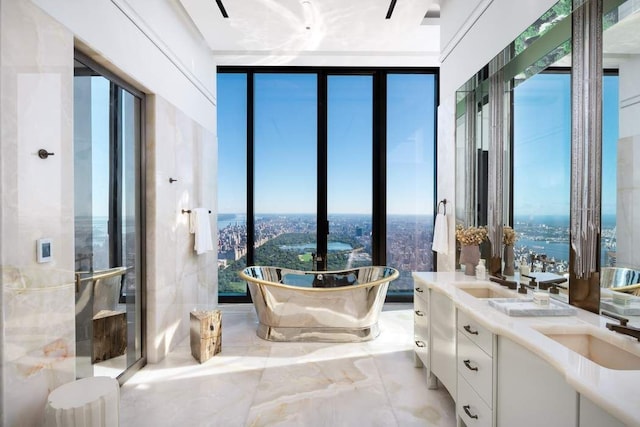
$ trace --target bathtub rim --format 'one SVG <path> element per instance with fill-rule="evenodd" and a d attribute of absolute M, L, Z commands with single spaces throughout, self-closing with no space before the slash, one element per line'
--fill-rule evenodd
<path fill-rule="evenodd" d="M 280 287 L 298 291 L 315 292 L 334 292 L 342 290 L 348 290 L 375 286 L 395 280 L 399 277 L 399 271 L 393 267 L 383 266 L 366 266 L 349 269 L 339 270 L 317 271 L 313 270 L 307 271 L 271 266 L 262 266 L 255 265 L 248 266 L 239 271 L 239 276 L 245 281 L 263 285 Z M 285 270 L 292 273 L 311 274 L 338 274 L 358 270 L 370 268 L 383 268 L 393 270 L 392 274 L 388 276 L 371 282 L 361 283 L 354 285 L 331 287 L 304 287 L 273 282 L 252 277 L 246 274 L 244 271 L 251 268 L 271 268 Z"/>

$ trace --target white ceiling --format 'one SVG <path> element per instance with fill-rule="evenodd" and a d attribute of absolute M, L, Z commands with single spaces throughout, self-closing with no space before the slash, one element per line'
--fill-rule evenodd
<path fill-rule="evenodd" d="M 357 58 L 386 56 L 402 58 L 401 62 L 414 61 L 416 65 L 437 65 L 440 48 L 440 34 L 438 25 L 425 25 L 423 21 L 429 7 L 439 7 L 440 0 L 397 0 L 391 19 L 385 19 L 391 0 L 310 0 L 310 29 L 306 29 L 302 0 L 221 0 L 230 18 L 223 18 L 215 0 L 179 0 L 216 56 L 238 58 L 238 62 L 242 62 L 242 57 L 312 57 L 327 56 L 342 57 L 347 62 L 357 62 Z M 404 62 L 397 65 L 409 65 Z"/>

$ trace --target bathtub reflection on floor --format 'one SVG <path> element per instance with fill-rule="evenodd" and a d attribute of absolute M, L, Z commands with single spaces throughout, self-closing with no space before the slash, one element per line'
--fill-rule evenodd
<path fill-rule="evenodd" d="M 389 283 L 398 277 L 398 271 L 390 267 L 372 266 L 347 270 L 323 272 L 317 271 L 300 271 L 275 267 L 251 266 L 240 272 L 240 276 L 247 282 L 259 320 L 257 335 L 261 338 L 272 341 L 288 341 L 355 342 L 371 340 L 379 335 L 378 318 L 385 299 Z"/>

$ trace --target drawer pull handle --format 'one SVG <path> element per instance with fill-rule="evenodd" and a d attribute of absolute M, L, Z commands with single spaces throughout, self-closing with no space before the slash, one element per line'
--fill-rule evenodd
<path fill-rule="evenodd" d="M 426 346 L 424 342 L 422 341 L 416 340 L 415 343 L 417 347 L 424 348 Z"/>
<path fill-rule="evenodd" d="M 422 288 L 417 287 L 416 289 L 415 287 L 416 292 L 421 293 L 423 293 L 424 292 Z"/>
<path fill-rule="evenodd" d="M 464 405 L 463 408 L 465 412 L 470 418 L 474 419 L 478 419 L 478 415 L 473 415 L 470 411 L 470 405 Z"/>
<path fill-rule="evenodd" d="M 473 335 L 478 335 L 478 331 L 477 330 L 475 331 L 472 330 L 470 325 L 465 325 L 463 328 L 469 333 Z"/>
<path fill-rule="evenodd" d="M 478 367 L 475 367 L 471 366 L 470 361 L 471 360 L 464 360 L 463 362 L 468 369 L 474 371 L 478 371 Z"/>
<path fill-rule="evenodd" d="M 416 315 L 421 317 L 425 315 L 424 314 L 423 312 L 419 310 L 415 310 L 415 313 Z"/>

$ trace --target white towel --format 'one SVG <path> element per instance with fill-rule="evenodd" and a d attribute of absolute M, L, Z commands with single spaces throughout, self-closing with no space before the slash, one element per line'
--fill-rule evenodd
<path fill-rule="evenodd" d="M 213 250 L 213 246 L 211 234 L 209 215 L 208 209 L 200 208 L 196 208 L 192 210 L 190 217 L 190 232 L 195 235 L 194 238 L 195 243 L 194 245 L 194 249 L 198 255 Z"/>
<path fill-rule="evenodd" d="M 446 214 L 438 213 L 436 217 L 433 237 L 432 250 L 445 255 L 448 251 L 448 234 L 447 219 Z"/>

